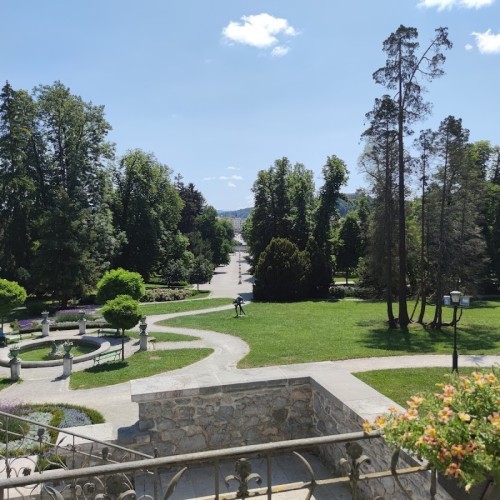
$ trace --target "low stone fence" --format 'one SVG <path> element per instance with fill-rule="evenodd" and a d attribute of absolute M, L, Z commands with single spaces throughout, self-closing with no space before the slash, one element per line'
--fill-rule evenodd
<path fill-rule="evenodd" d="M 137 438 L 133 447 L 149 454 L 156 447 L 160 457 L 239 446 L 362 431 L 363 417 L 347 403 L 340 400 L 326 386 L 335 382 L 319 382 L 311 376 L 294 378 L 280 378 L 264 381 L 260 380 L 203 386 L 198 383 L 184 384 L 183 389 L 133 394 L 132 399 L 139 403 L 139 427 L 142 432 Z M 392 452 L 381 439 L 370 439 L 362 442 L 363 452 L 371 459 L 371 464 L 363 466 L 362 470 L 366 472 L 390 470 Z M 361 497 L 370 498 L 379 495 L 386 500 L 405 498 L 393 477 L 381 479 L 372 479 L 360 483 Z M 431 472 L 422 472 L 400 477 L 401 483 L 413 495 L 413 500 L 429 498 Z M 345 445 L 322 445 L 317 451 L 326 465 L 339 477 L 349 472 L 339 466 L 340 458 L 347 458 Z M 398 468 L 418 465 L 416 460 L 402 452 L 398 464 Z M 440 488 L 435 499 L 446 500 L 452 499 Z"/>
<path fill-rule="evenodd" d="M 311 404 L 312 390 L 309 378 L 291 379 L 207 387 L 194 391 L 190 389 L 155 395 L 150 400 L 139 402 L 139 427 L 143 434 L 139 439 L 141 449 L 150 451 L 156 446 L 160 456 L 165 456 L 253 444 L 308 437 L 312 436 Z"/>

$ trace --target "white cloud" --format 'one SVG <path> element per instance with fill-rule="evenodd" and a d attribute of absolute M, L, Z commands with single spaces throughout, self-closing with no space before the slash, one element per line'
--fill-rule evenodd
<path fill-rule="evenodd" d="M 289 48 L 284 46 L 278 46 L 274 47 L 271 53 L 272 56 L 275 57 L 282 57 L 288 53 L 289 52 Z"/>
<path fill-rule="evenodd" d="M 436 7 L 438 11 L 442 11 L 446 9 L 451 9 L 457 6 L 471 9 L 472 8 L 478 9 L 484 7 L 488 6 L 493 4 L 495 0 L 420 0 L 417 7 L 428 8 L 432 8 Z"/>
<path fill-rule="evenodd" d="M 491 31 L 491 29 L 489 29 L 483 33 L 473 32 L 472 34 L 476 39 L 476 44 L 478 49 L 480 53 L 485 54 L 500 54 L 500 33 L 494 34 Z"/>
<path fill-rule="evenodd" d="M 469 43 L 468 42 L 465 46 L 465 48 L 467 51 L 471 51 L 473 49 L 473 45 Z"/>
<path fill-rule="evenodd" d="M 219 180 L 241 180 L 244 178 L 238 175 L 233 175 L 231 176 L 219 176 Z"/>
<path fill-rule="evenodd" d="M 273 47 L 272 55 L 277 56 L 283 56 L 288 52 L 288 48 L 284 46 L 282 40 L 286 37 L 295 36 L 299 33 L 291 26 L 285 18 L 277 18 L 266 13 L 257 14 L 257 15 L 241 16 L 241 22 L 231 21 L 222 31 L 224 39 L 230 43 L 238 43 L 262 49 L 269 49 Z"/>
<path fill-rule="evenodd" d="M 238 171 L 240 170 L 240 168 L 232 166 L 230 166 L 226 168 L 229 170 Z"/>
<path fill-rule="evenodd" d="M 232 182 L 228 182 L 227 185 L 227 187 L 232 188 L 236 188 L 236 184 L 235 184 Z"/>
<path fill-rule="evenodd" d="M 216 179 L 215 175 L 214 177 L 204 177 L 203 180 L 206 181 L 211 181 Z"/>

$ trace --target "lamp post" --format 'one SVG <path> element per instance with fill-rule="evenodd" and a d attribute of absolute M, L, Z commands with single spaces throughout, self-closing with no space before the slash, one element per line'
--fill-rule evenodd
<path fill-rule="evenodd" d="M 453 306 L 453 313 L 454 335 L 454 342 L 452 358 L 452 373 L 454 372 L 458 373 L 458 363 L 457 340 L 457 310 L 460 303 L 460 299 L 463 294 L 459 291 L 451 291 L 450 294 L 451 302 Z"/>

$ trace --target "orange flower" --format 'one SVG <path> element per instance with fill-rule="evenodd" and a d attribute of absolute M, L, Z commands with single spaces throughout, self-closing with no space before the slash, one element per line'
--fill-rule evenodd
<path fill-rule="evenodd" d="M 453 411 L 448 407 L 444 408 L 438 412 L 438 420 L 442 423 L 447 423 L 453 415 Z"/>
<path fill-rule="evenodd" d="M 364 432 L 368 433 L 372 431 L 372 425 L 369 421 L 365 420 L 362 425 L 363 427 Z"/>
<path fill-rule="evenodd" d="M 445 475 L 448 475 L 455 478 L 463 477 L 463 472 L 460 468 L 460 464 L 455 462 L 452 462 L 445 471 Z"/>
<path fill-rule="evenodd" d="M 419 396 L 412 396 L 410 400 L 407 401 L 408 406 L 411 408 L 417 408 L 421 405 L 424 400 L 424 398 Z"/>
<path fill-rule="evenodd" d="M 493 413 L 487 417 L 488 421 L 492 424 L 495 429 L 500 430 L 500 413 L 495 412 Z"/>
<path fill-rule="evenodd" d="M 388 423 L 386 419 L 384 417 L 380 416 L 378 416 L 375 420 L 375 424 L 381 429 L 385 428 L 386 427 Z"/>
<path fill-rule="evenodd" d="M 419 415 L 418 412 L 415 408 L 411 408 L 401 416 L 403 420 L 412 421 L 417 419 Z"/>
<path fill-rule="evenodd" d="M 437 456 L 437 459 L 442 462 L 446 462 L 450 460 L 451 458 L 451 454 L 449 450 L 445 447 L 441 449 Z"/>
<path fill-rule="evenodd" d="M 466 455 L 466 450 L 464 446 L 460 444 L 453 444 L 451 448 L 451 454 L 456 458 L 460 460 L 464 458 Z"/>

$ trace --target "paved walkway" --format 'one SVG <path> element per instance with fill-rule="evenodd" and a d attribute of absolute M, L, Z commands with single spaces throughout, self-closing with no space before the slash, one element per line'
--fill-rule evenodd
<path fill-rule="evenodd" d="M 172 387 L 213 382 L 226 383 L 255 379 L 263 380 L 309 374 L 326 381 L 334 378 L 339 397 L 351 398 L 355 396 L 366 414 L 371 414 L 368 402 L 374 391 L 359 392 L 364 384 L 351 376 L 352 372 L 380 369 L 437 366 L 450 366 L 451 355 L 432 355 L 389 357 L 291 365 L 241 370 L 236 369 L 237 364 L 249 351 L 248 345 L 239 338 L 216 332 L 167 327 L 152 324 L 179 315 L 196 314 L 226 309 L 231 316 L 234 312 L 230 299 L 227 306 L 208 310 L 164 315 L 148 316 L 149 331 L 167 331 L 200 337 L 199 341 L 157 343 L 156 349 L 175 349 L 183 347 L 207 347 L 215 350 L 212 355 L 185 368 L 135 381 L 100 388 L 74 391 L 69 390 L 68 379 L 62 377 L 62 366 L 22 370 L 22 382 L 8 387 L 0 392 L 2 402 L 10 401 L 23 402 L 53 402 L 78 404 L 94 408 L 102 413 L 113 429 L 113 436 L 117 435 L 119 428 L 132 428 L 138 419 L 138 405 L 130 400 L 132 393 L 163 391 Z M 251 277 L 248 273 L 248 265 L 238 253 L 233 256 L 229 265 L 218 268 L 209 286 L 212 297 L 227 297 L 231 299 L 240 294 L 247 300 L 251 299 Z M 460 356 L 460 366 L 477 366 L 490 367 L 495 364 L 500 364 L 500 356 Z M 130 340 L 126 345 L 126 354 L 130 355 L 139 349 L 138 341 Z M 92 366 L 92 360 L 72 365 L 74 370 L 79 370 Z M 10 377 L 10 368 L 0 367 L 0 378 Z M 0 356 L 6 356 L 6 349 L 0 349 Z M 370 408 L 379 408 L 382 399 Z M 67 332 L 76 336 L 78 332 Z"/>

